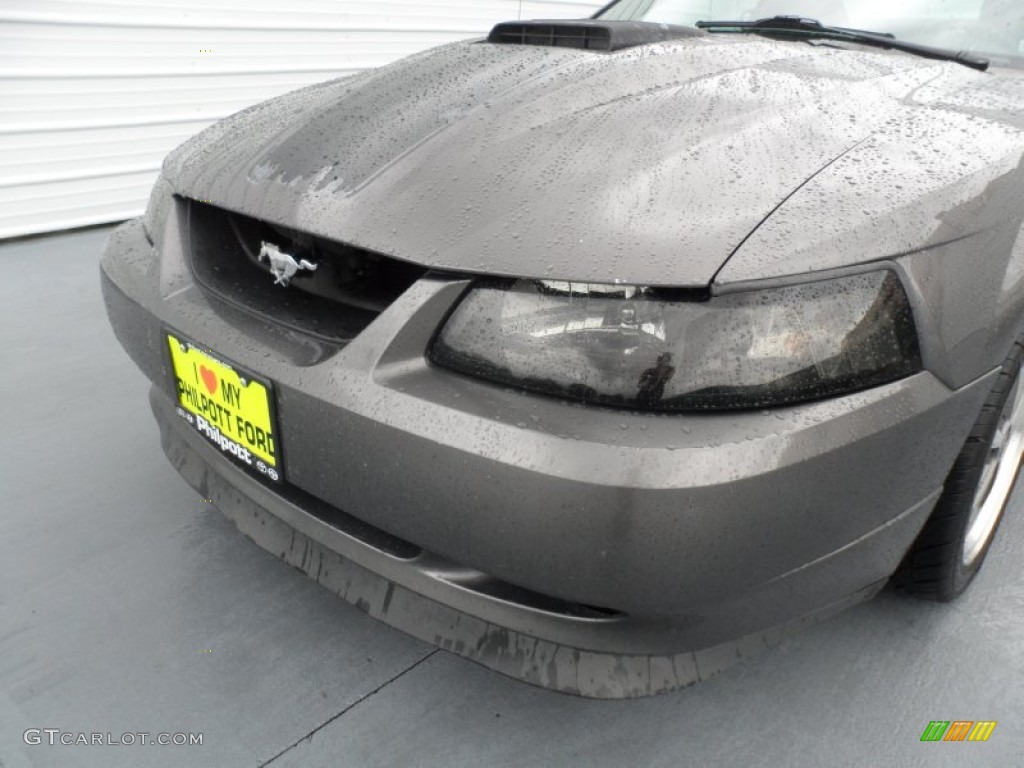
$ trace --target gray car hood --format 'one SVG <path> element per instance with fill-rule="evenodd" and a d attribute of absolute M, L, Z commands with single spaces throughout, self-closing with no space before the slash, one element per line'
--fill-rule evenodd
<path fill-rule="evenodd" d="M 823 46 L 709 36 L 640 47 L 614 53 L 468 42 L 448 45 L 355 77 L 317 85 L 256 106 L 215 125 L 171 154 L 164 173 L 179 193 L 246 214 L 425 265 L 467 272 L 595 281 L 704 286 L 766 218 L 819 172 L 911 112 L 936 109 L 910 98 L 924 86 L 954 88 L 987 76 L 959 67 L 895 54 L 837 50 Z M 756 265 L 738 277 L 756 276 Z"/>

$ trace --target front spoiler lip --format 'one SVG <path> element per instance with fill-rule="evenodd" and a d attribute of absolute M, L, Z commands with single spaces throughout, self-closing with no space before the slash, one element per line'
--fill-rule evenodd
<path fill-rule="evenodd" d="M 182 427 L 169 400 L 153 387 L 150 395 L 151 405 L 160 427 L 162 446 L 170 462 L 184 479 L 254 542 L 370 616 L 394 628 L 512 678 L 550 690 L 589 698 L 619 699 L 649 696 L 690 686 L 779 644 L 783 639 L 873 596 L 885 583 L 884 579 L 806 614 L 758 632 L 695 651 L 653 654 L 580 649 L 570 644 L 544 639 L 479 617 L 453 606 L 459 601 L 448 591 L 443 604 L 359 564 L 353 554 L 361 545 L 313 515 L 279 501 L 270 489 L 220 457 L 197 434 Z M 398 570 L 420 567 L 393 558 Z M 584 618 L 569 621 L 589 624 Z"/>

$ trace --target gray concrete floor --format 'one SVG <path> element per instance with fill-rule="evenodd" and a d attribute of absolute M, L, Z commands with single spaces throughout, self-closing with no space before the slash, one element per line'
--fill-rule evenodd
<path fill-rule="evenodd" d="M 1024 766 L 1024 503 L 1017 497 L 980 577 L 969 592 L 952 606 L 920 603 L 888 593 L 790 639 L 778 648 L 685 691 L 644 700 L 612 703 L 581 700 L 529 687 L 432 648 L 368 618 L 252 544 L 185 486 L 164 460 L 147 405 L 145 380 L 119 348 L 106 322 L 98 287 L 97 258 L 108 229 L 0 244 L 0 710 L 0 767 L 31 766 L 460 766 Z M 76 733 L 202 732 L 203 746 L 28 746 L 22 736 L 30 728 Z M 920 743 L 920 735 L 931 719 L 998 720 L 988 743 Z"/>

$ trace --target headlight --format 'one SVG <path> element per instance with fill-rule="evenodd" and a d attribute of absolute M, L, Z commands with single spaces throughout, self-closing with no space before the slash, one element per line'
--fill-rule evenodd
<path fill-rule="evenodd" d="M 536 392 L 588 402 L 643 409 L 672 410 L 753 408 L 818 399 L 879 385 L 914 373 L 922 367 L 911 309 L 900 281 L 892 271 L 876 272 L 780 288 L 722 296 L 703 301 L 686 301 L 669 291 L 652 288 L 525 280 L 483 282 L 469 290 L 435 338 L 428 355 L 435 364 L 466 374 Z"/>
<path fill-rule="evenodd" d="M 152 189 L 143 219 L 143 229 L 150 244 L 161 245 L 164 231 L 167 218 L 170 214 L 173 204 L 173 189 L 160 173 Z"/>

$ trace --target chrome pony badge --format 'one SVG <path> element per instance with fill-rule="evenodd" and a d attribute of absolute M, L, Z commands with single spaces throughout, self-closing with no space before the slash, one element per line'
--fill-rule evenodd
<path fill-rule="evenodd" d="M 294 276 L 301 270 L 315 271 L 318 265 L 304 259 L 296 261 L 290 254 L 284 253 L 274 244 L 262 241 L 258 257 L 259 261 L 269 260 L 270 270 L 275 278 L 275 284 L 287 287 Z"/>

